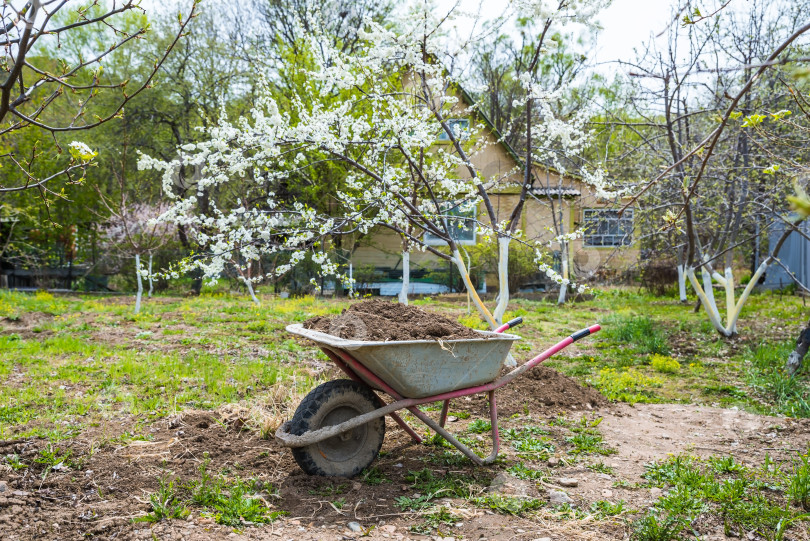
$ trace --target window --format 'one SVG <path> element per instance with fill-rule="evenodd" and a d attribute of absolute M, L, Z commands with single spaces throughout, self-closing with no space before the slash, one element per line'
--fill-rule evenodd
<path fill-rule="evenodd" d="M 447 223 L 451 236 L 457 244 L 464 245 L 472 245 L 476 244 L 476 233 L 475 208 L 468 210 L 460 210 L 457 206 L 445 212 Z M 446 245 L 444 240 L 426 231 L 424 238 L 425 244 L 430 245 Z"/>
<path fill-rule="evenodd" d="M 633 225 L 633 209 L 628 209 L 620 216 L 618 210 L 598 209 L 584 209 L 584 221 L 585 229 L 584 246 L 608 247 L 627 246 L 632 243 Z"/>
<path fill-rule="evenodd" d="M 462 140 L 468 138 L 469 134 L 469 119 L 449 119 L 447 122 L 448 126 L 458 140 Z M 438 140 L 441 141 L 449 141 L 450 139 L 446 131 L 442 130 L 439 135 Z"/>

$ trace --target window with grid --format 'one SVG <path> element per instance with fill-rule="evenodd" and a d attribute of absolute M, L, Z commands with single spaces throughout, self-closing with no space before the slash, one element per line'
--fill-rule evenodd
<path fill-rule="evenodd" d="M 611 247 L 626 246 L 632 244 L 633 224 L 633 209 L 628 209 L 620 216 L 618 210 L 602 209 L 584 209 L 584 224 L 585 228 L 584 241 L 584 246 L 603 247 Z"/>

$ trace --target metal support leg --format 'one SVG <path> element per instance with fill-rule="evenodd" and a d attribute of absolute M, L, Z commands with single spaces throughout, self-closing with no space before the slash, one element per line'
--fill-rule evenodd
<path fill-rule="evenodd" d="M 450 400 L 445 400 L 443 403 L 442 411 L 441 412 L 439 424 L 443 427 L 445 426 L 449 410 Z"/>

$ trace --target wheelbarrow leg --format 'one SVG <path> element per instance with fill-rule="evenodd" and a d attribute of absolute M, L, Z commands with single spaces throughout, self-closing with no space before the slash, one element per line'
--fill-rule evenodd
<path fill-rule="evenodd" d="M 339 357 L 335 353 L 330 350 L 325 348 L 321 348 L 324 353 L 348 376 L 353 380 L 365 384 L 361 378 Z M 422 443 L 422 439 L 395 411 L 388 414 L 416 443 Z M 387 405 L 375 392 L 374 394 L 377 398 L 379 407 L 383 407 Z"/>
<path fill-rule="evenodd" d="M 439 423 L 441 427 L 444 427 L 446 422 L 449 410 L 450 400 L 448 399 L 443 402 L 443 406 L 442 409 Z"/>

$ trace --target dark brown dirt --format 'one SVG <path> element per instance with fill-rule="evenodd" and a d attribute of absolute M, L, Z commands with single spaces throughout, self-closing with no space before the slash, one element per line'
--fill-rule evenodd
<path fill-rule="evenodd" d="M 439 315 L 430 313 L 419 308 L 379 299 L 375 299 L 354 304 L 337 316 L 331 318 L 323 316 L 314 317 L 304 322 L 303 327 L 348 339 L 371 341 L 442 340 L 481 338 L 479 333 L 456 322 Z"/>
<path fill-rule="evenodd" d="M 595 389 L 589 386 L 585 386 L 549 367 L 538 366 L 496 392 L 496 396 L 499 412 L 504 415 L 510 415 L 522 412 L 526 409 L 535 411 L 539 409 L 545 413 L 560 410 L 590 410 L 607 406 L 610 402 Z M 488 414 L 486 395 L 472 395 L 471 400 L 465 402 L 459 401 L 459 405 L 466 405 L 466 409 L 482 415 Z"/>

